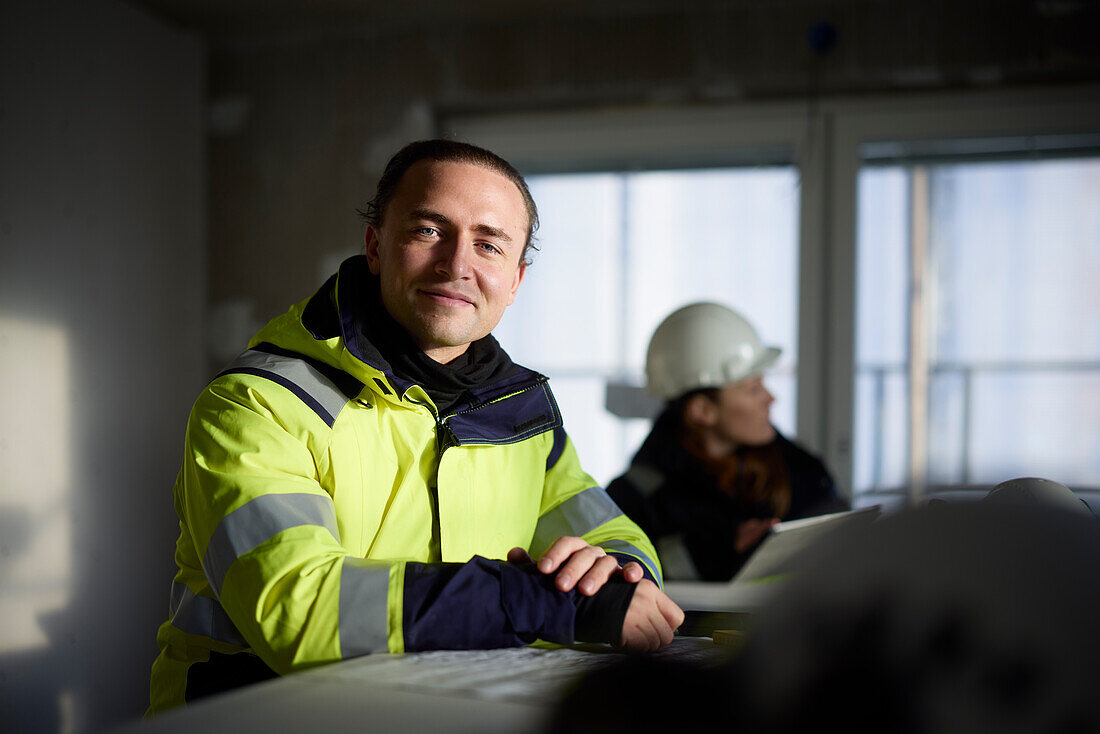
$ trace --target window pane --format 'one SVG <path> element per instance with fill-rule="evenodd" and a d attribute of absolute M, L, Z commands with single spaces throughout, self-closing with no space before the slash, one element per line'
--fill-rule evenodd
<path fill-rule="evenodd" d="M 909 372 L 910 294 L 920 297 L 916 321 L 927 336 L 927 392 L 915 398 L 927 403 L 927 481 L 933 485 L 992 484 L 1020 475 L 1043 476 L 1079 488 L 1100 486 L 1100 288 L 1100 158 L 865 168 L 860 174 L 857 258 L 857 366 L 855 408 L 855 491 L 889 487 L 887 436 L 908 435 L 908 410 L 891 410 L 886 393 L 876 387 L 877 375 L 885 371 Z M 928 238 L 915 250 L 927 256 L 912 266 L 911 222 L 926 217 Z M 929 181 L 927 206 L 911 194 L 917 169 Z M 924 286 L 913 291 L 914 268 L 920 269 Z M 901 407 L 910 399 L 906 385 Z"/>
<path fill-rule="evenodd" d="M 798 195 L 796 170 L 792 168 L 717 169 L 664 172 L 535 175 L 526 177 L 540 211 L 539 248 L 514 303 L 494 333 L 515 361 L 550 375 L 569 431 L 587 471 L 604 484 L 622 472 L 650 428 L 649 420 L 622 420 L 603 409 L 607 378 L 643 374 L 647 342 L 660 321 L 676 308 L 700 300 L 716 300 L 742 312 L 755 326 L 766 344 L 782 347 L 784 355 L 766 383 L 776 397 L 772 420 L 783 433 L 794 436 L 797 356 Z"/>
<path fill-rule="evenodd" d="M 1045 372 L 984 375 L 974 380 L 974 421 L 969 470 L 976 482 L 995 483 L 1017 476 L 1041 476 L 1075 487 L 1098 487 L 1100 475 L 1100 369 L 1089 372 Z"/>
<path fill-rule="evenodd" d="M 909 266 L 908 261 L 909 193 L 908 172 L 900 167 L 866 169 L 860 174 L 858 182 L 858 226 L 856 359 L 859 364 L 904 364 L 908 355 L 907 335 Z"/>
<path fill-rule="evenodd" d="M 898 370 L 876 370 L 864 369 L 857 373 L 855 389 L 855 434 L 853 484 L 856 492 L 878 489 L 897 489 L 906 486 L 908 473 L 908 378 Z"/>
<path fill-rule="evenodd" d="M 755 327 L 765 342 L 782 347 L 784 354 L 778 366 L 790 369 L 797 361 L 798 190 L 796 170 L 792 167 L 635 174 L 628 180 L 629 238 L 627 366 L 641 372 L 649 339 L 661 320 L 675 309 L 694 301 L 712 300 L 741 312 Z"/>
<path fill-rule="evenodd" d="M 1100 360 L 1100 224 L 1100 162 L 1093 159 L 938 166 L 930 169 L 932 229 L 931 245 L 932 271 L 936 273 L 935 357 L 942 361 Z"/>
<path fill-rule="evenodd" d="M 968 444 L 968 412 L 971 406 L 969 393 L 971 385 L 969 371 L 951 370 L 935 373 L 929 379 L 928 434 L 929 458 L 927 478 L 931 484 L 949 485 L 969 483 L 973 478 L 969 473 L 967 464 Z"/>
<path fill-rule="evenodd" d="M 513 303 L 494 333 L 514 360 L 540 370 L 581 367 L 608 370 L 617 367 L 620 343 L 621 233 L 622 226 L 621 177 L 613 174 L 531 176 L 527 182 L 540 211 L 540 228 L 535 240 L 539 248 Z"/>

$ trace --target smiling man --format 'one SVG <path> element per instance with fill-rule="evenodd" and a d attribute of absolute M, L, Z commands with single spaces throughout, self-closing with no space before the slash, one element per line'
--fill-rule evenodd
<path fill-rule="evenodd" d="M 529 215 L 517 185 L 499 172 L 470 163 L 427 159 L 409 166 L 387 206 L 388 216 L 369 224 L 366 240 L 366 255 L 372 275 L 379 275 L 382 299 L 388 313 L 407 331 L 423 352 L 437 362 L 448 363 L 465 354 L 470 344 L 490 333 L 514 298 L 527 269 L 524 259 Z"/>
<path fill-rule="evenodd" d="M 368 224 L 364 254 L 351 258 L 316 293 L 264 327 L 241 356 L 209 384 L 192 410 L 174 499 L 180 523 L 169 620 L 157 632 L 161 652 L 153 666 L 150 713 L 262 679 L 364 654 L 423 650 L 505 647 L 535 642 L 606 642 L 628 650 L 652 650 L 669 643 L 684 614 L 660 589 L 660 568 L 649 540 L 580 467 L 545 377 L 513 363 L 491 334 L 523 282 L 538 211 L 522 178 L 512 166 L 487 150 L 435 139 L 408 145 L 391 159 L 364 214 Z"/>

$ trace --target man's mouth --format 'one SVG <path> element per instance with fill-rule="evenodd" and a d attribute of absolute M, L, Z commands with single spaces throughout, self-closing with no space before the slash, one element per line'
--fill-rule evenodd
<path fill-rule="evenodd" d="M 441 289 L 421 289 L 421 292 L 427 296 L 432 300 L 443 305 L 457 306 L 466 305 L 473 305 L 473 301 L 469 298 L 460 293 L 450 291 Z"/>

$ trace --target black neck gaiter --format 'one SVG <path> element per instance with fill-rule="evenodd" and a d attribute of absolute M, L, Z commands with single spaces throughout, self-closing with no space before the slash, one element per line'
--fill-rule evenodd
<path fill-rule="evenodd" d="M 466 352 L 447 365 L 436 362 L 419 348 L 404 328 L 394 320 L 383 304 L 377 276 L 372 275 L 365 268 L 355 273 L 358 296 L 354 301 L 360 306 L 355 309 L 355 321 L 363 341 L 369 342 L 389 365 L 393 375 L 401 381 L 420 385 L 436 405 L 440 416 L 446 415 L 452 408 L 466 401 L 467 392 L 504 376 L 517 368 L 491 334 L 470 344 Z M 341 279 L 345 276 L 346 269 L 342 268 Z"/>

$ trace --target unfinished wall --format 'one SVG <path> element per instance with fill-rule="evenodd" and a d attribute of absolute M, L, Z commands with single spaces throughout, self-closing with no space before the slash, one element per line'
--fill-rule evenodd
<path fill-rule="evenodd" d="M 438 121 L 453 113 L 627 106 L 685 107 L 773 100 L 811 101 L 825 96 L 1055 85 L 1100 78 L 1100 47 L 1087 31 L 1100 21 L 1100 5 L 1072 0 L 933 0 L 926 2 L 888 2 L 881 0 L 740 0 L 725 2 L 515 2 L 329 3 L 324 11 L 308 12 L 296 3 L 278 3 L 262 17 L 215 8 L 197 9 L 175 0 L 155 0 L 180 22 L 200 25 L 212 37 L 211 94 L 217 125 L 211 144 L 211 295 L 215 303 L 237 302 L 249 305 L 254 321 L 264 321 L 313 291 L 330 263 L 361 245 L 362 229 L 353 212 L 369 196 L 385 157 L 408 139 L 439 132 Z"/>
<path fill-rule="evenodd" d="M 95 731 L 142 714 L 148 702 L 149 669 L 156 652 L 155 629 L 166 618 L 176 525 L 171 496 L 189 405 L 204 383 L 202 326 L 206 290 L 204 98 L 204 50 L 201 41 L 115 0 L 53 0 L 30 3 L 5 3 L 0 14 L 0 490 L 0 730 L 24 732 Z"/>

